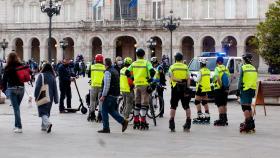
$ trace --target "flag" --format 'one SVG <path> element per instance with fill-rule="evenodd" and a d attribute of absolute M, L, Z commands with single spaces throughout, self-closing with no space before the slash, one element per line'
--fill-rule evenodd
<path fill-rule="evenodd" d="M 103 6 L 103 0 L 97 0 L 96 4 L 92 7 L 95 8 L 100 6 Z"/>
<path fill-rule="evenodd" d="M 133 8 L 137 6 L 137 0 L 131 0 L 129 4 L 129 8 Z"/>

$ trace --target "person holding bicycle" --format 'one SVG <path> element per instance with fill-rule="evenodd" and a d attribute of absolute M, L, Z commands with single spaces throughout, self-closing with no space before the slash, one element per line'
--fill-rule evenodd
<path fill-rule="evenodd" d="M 121 92 L 123 96 L 124 106 L 125 107 L 123 113 L 125 119 L 128 119 L 131 112 L 134 106 L 134 93 L 133 88 L 134 88 L 132 72 L 130 72 L 130 77 L 127 77 L 125 74 L 126 71 L 128 67 L 132 64 L 133 60 L 129 57 L 126 57 L 124 60 L 124 66 L 120 71 L 120 92 Z"/>
<path fill-rule="evenodd" d="M 155 77 L 154 75 L 154 80 L 157 84 L 157 85 L 156 89 L 159 96 L 163 98 L 164 86 L 166 86 L 166 80 L 164 70 L 162 66 L 163 65 L 160 65 L 157 59 L 157 57 L 153 57 L 151 58 L 151 62 L 153 66 L 153 67 L 156 72 Z M 160 102 L 160 109 L 162 109 L 159 115 L 159 117 L 163 117 L 164 111 L 164 106 L 163 102 Z"/>
<path fill-rule="evenodd" d="M 179 100 L 181 100 L 182 105 L 186 113 L 187 119 L 186 117 L 186 122 L 183 126 L 184 131 L 188 132 L 190 130 L 191 126 L 191 111 L 189 105 L 189 103 L 191 99 L 189 85 L 190 85 L 189 74 L 189 70 L 187 65 L 183 63 L 183 57 L 182 53 L 176 53 L 175 58 L 175 63 L 170 67 L 169 71 L 171 79 L 171 107 L 169 125 L 171 132 L 175 132 L 175 123 L 174 119 L 176 112 L 176 110 L 178 106 Z"/>
<path fill-rule="evenodd" d="M 97 120 L 96 119 L 95 110 L 97 106 L 98 101 L 102 88 L 102 82 L 104 77 L 105 67 L 103 63 L 103 55 L 99 54 L 98 53 L 95 57 L 95 64 L 91 65 L 89 72 L 89 76 L 91 79 L 90 99 L 90 101 L 89 114 L 87 120 L 90 121 L 95 121 L 101 122 L 102 119 L 100 109 L 99 110 Z"/>
<path fill-rule="evenodd" d="M 134 118 L 134 129 L 139 129 L 139 128 L 144 130 L 149 128 L 149 125 L 146 120 L 146 117 L 149 105 L 149 96 L 148 89 L 150 82 L 152 82 L 155 72 L 150 62 L 144 59 L 145 53 L 146 52 L 142 49 L 137 49 L 136 52 L 137 60 L 130 65 L 126 71 L 126 76 L 130 77 L 131 76 L 131 72 L 133 72 L 135 89 L 135 97 Z M 141 118 L 140 120 L 139 116 L 140 114 Z"/>

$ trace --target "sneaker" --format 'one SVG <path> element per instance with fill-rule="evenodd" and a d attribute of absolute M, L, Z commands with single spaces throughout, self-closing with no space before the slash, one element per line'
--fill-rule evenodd
<path fill-rule="evenodd" d="M 100 133 L 110 133 L 110 129 L 103 129 L 96 132 Z"/>
<path fill-rule="evenodd" d="M 128 120 L 125 119 L 123 123 L 122 124 L 122 132 L 124 132 L 127 128 L 128 124 Z"/>
<path fill-rule="evenodd" d="M 14 133 L 22 133 L 22 129 L 16 127 L 15 129 L 14 127 Z"/>
<path fill-rule="evenodd" d="M 49 124 L 46 130 L 48 134 L 49 133 L 51 132 L 52 124 Z"/>

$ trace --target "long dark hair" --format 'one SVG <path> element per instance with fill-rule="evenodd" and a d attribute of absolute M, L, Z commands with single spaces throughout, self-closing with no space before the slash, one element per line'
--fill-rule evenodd
<path fill-rule="evenodd" d="M 7 60 L 7 64 L 5 68 L 5 70 L 8 70 L 16 66 L 17 64 L 18 66 L 21 62 L 16 52 L 13 52 L 9 53 Z"/>
<path fill-rule="evenodd" d="M 51 73 L 54 77 L 55 75 L 54 71 L 50 63 L 45 63 L 41 71 L 41 73 Z"/>

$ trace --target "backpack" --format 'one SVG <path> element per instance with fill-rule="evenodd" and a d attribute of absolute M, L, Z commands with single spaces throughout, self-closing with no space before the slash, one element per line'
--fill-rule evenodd
<path fill-rule="evenodd" d="M 230 81 L 228 76 L 225 71 L 224 73 L 223 71 L 222 77 L 221 75 L 222 89 L 228 90 L 230 85 Z"/>
<path fill-rule="evenodd" d="M 23 83 L 31 81 L 31 77 L 30 73 L 31 75 L 31 71 L 29 67 L 30 66 L 18 66 L 16 69 L 16 73 L 19 79 L 19 81 Z"/>

